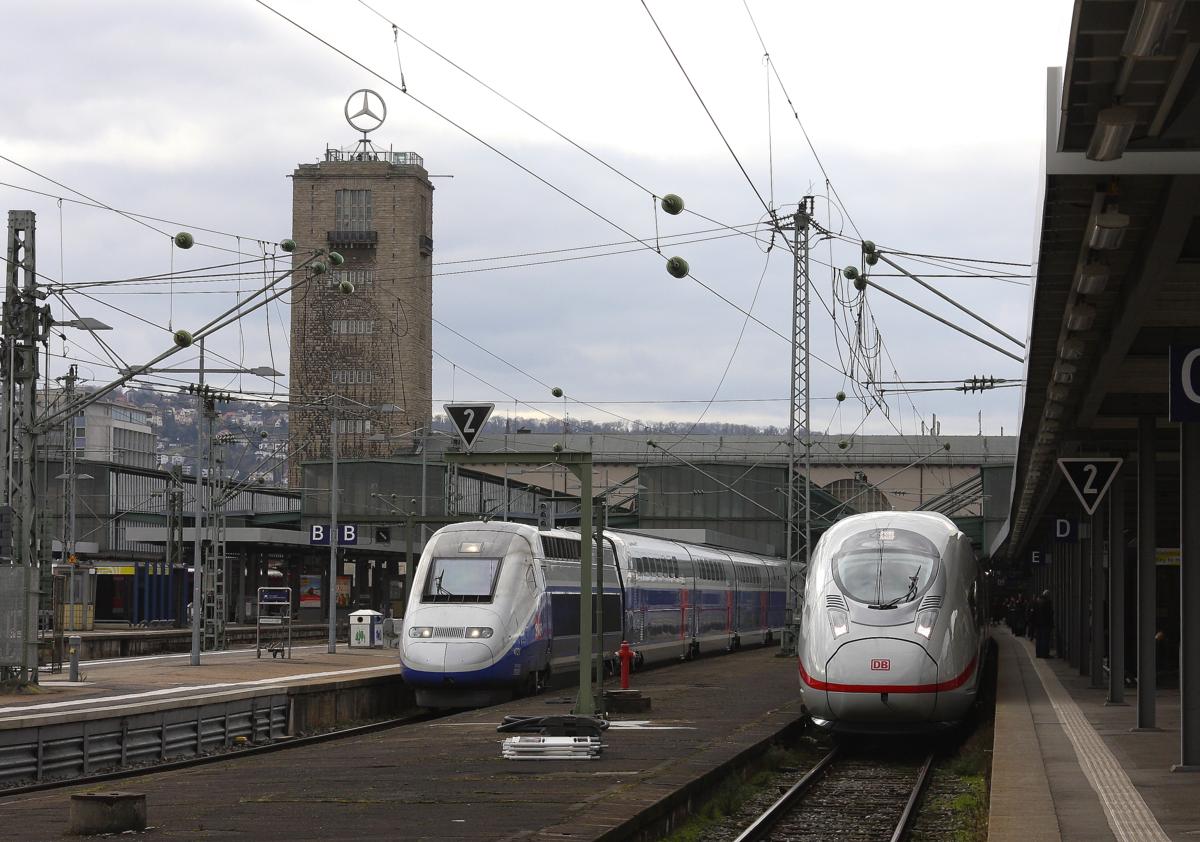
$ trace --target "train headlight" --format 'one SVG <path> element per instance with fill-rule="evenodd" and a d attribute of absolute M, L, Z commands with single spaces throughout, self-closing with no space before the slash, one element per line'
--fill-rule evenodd
<path fill-rule="evenodd" d="M 489 638 L 493 635 L 493 629 L 489 627 L 467 627 L 465 630 L 465 636 L 472 639 Z"/>
<path fill-rule="evenodd" d="M 915 632 L 928 640 L 930 638 L 939 613 L 937 609 L 928 609 L 917 612 L 915 626 Z"/>
<path fill-rule="evenodd" d="M 409 628 L 408 635 L 412 638 L 429 638 L 433 637 L 434 628 L 430 627 L 414 627 Z"/>
<path fill-rule="evenodd" d="M 831 629 L 835 639 L 849 632 L 849 615 L 847 611 L 842 609 L 831 608 L 827 610 Z"/>

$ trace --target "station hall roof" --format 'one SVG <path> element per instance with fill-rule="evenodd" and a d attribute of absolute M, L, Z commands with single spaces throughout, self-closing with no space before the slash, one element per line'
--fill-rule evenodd
<path fill-rule="evenodd" d="M 563 435 L 543 434 L 482 435 L 475 444 L 473 453 L 497 453 L 498 459 L 506 451 L 551 452 L 554 444 L 561 444 L 564 450 L 592 452 L 594 462 L 644 464 L 675 461 L 664 450 L 690 461 L 762 461 L 766 463 L 785 463 L 788 451 L 786 436 L 716 435 L 575 433 Z M 936 436 L 865 435 L 849 437 L 813 434 L 812 461 L 819 465 L 888 465 L 903 466 L 921 459 L 921 464 L 943 465 L 973 465 L 989 463 L 1011 463 L 1014 458 L 1015 437 L 1011 436 Z"/>

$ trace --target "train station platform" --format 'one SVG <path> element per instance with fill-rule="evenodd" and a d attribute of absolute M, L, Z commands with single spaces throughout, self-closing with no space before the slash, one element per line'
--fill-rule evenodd
<path fill-rule="evenodd" d="M 339 741 L 131 779 L 118 788 L 146 794 L 148 820 L 157 835 L 172 838 L 285 838 L 291 840 L 382 838 L 414 840 L 477 839 L 551 840 L 617 838 L 637 823 L 684 814 L 689 797 L 726 776 L 729 765 L 768 747 L 780 734 L 801 727 L 801 715 L 794 659 L 776 657 L 776 648 L 763 648 L 675 665 L 635 675 L 633 685 L 653 698 L 650 713 L 615 717 L 598 760 L 503 760 L 497 726 L 507 714 L 560 714 L 569 712 L 574 694 L 563 691 Z M 77 788 L 0 798 L 0 807 L 10 827 L 20 827 L 25 840 L 58 839 L 66 830 L 70 796 Z"/>
<path fill-rule="evenodd" d="M 37 691 L 17 693 L 0 693 L 0 730 L 67 721 L 101 710 L 110 715 L 121 710 L 141 710 L 186 706 L 190 701 L 220 692 L 347 680 L 353 678 L 399 675 L 399 660 L 395 649 L 349 648 L 342 642 L 334 655 L 327 652 L 327 643 L 294 645 L 291 658 L 273 658 L 266 652 L 258 658 L 254 648 L 202 653 L 200 666 L 190 665 L 190 653 L 150 655 L 126 658 L 109 658 L 80 662 L 81 682 L 69 682 L 69 672 L 40 675 Z"/>
<path fill-rule="evenodd" d="M 81 638 L 81 658 L 86 660 L 191 651 L 191 628 L 154 628 L 130 627 L 123 624 L 98 623 L 93 630 L 64 632 L 64 645 L 67 638 L 77 636 Z M 230 648 L 253 646 L 257 631 L 255 624 L 231 624 L 226 625 L 226 640 Z M 293 641 L 326 640 L 328 625 L 321 623 L 297 623 L 292 626 Z M 344 618 L 339 620 L 339 633 L 344 634 L 347 624 Z"/>
<path fill-rule="evenodd" d="M 1135 732 L 1133 706 L 1105 704 L 1106 690 L 1088 688 L 1088 681 L 1060 659 L 1035 659 L 1031 643 L 998 626 L 995 635 L 1000 650 L 990 804 L 989 842 L 1103 842 L 1156 842 L 1200 839 L 1200 773 L 1170 771 L 1179 753 L 1179 692 L 1158 691 L 1158 731 Z"/>

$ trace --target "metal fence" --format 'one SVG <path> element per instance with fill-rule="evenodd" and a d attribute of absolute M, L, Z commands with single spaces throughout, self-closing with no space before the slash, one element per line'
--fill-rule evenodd
<path fill-rule="evenodd" d="M 92 720 L 0 731 L 0 787 L 85 776 L 121 768 L 194 757 L 223 749 L 242 737 L 253 743 L 266 742 L 285 736 L 288 728 L 288 694 L 284 691 L 267 695 L 232 700 L 195 707 Z"/>

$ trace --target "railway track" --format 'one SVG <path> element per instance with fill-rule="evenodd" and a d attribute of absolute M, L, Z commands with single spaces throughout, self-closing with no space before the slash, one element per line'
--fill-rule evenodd
<path fill-rule="evenodd" d="M 901 756 L 880 758 L 877 754 L 858 753 L 836 746 L 738 836 L 736 842 L 771 840 L 778 842 L 801 842 L 836 839 L 841 842 L 877 842 L 884 840 L 899 842 L 906 838 L 916 811 L 916 806 L 928 779 L 934 755 L 930 753 L 922 760 Z"/>

